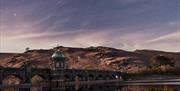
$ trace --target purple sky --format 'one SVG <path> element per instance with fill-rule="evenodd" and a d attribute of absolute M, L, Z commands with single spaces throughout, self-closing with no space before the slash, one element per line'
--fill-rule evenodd
<path fill-rule="evenodd" d="M 180 4 L 179 0 L 0 0 L 0 52 L 23 52 L 27 46 L 33 49 L 46 48 L 50 48 L 55 47 L 58 43 L 58 45 L 74 47 L 104 46 L 127 50 L 132 51 L 136 49 L 150 49 L 167 51 L 180 52 L 180 29 L 179 25 L 180 19 L 180 15 L 178 11 L 180 11 Z"/>

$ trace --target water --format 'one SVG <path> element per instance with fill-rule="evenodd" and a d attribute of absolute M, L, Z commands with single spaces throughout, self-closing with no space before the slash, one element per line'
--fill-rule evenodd
<path fill-rule="evenodd" d="M 119 86 L 110 84 L 108 85 L 101 85 L 97 86 L 97 85 L 92 86 L 88 86 L 76 87 L 78 88 L 74 87 L 70 87 L 64 90 L 65 91 L 180 91 L 180 86 L 176 85 L 131 85 Z M 56 90 L 55 90 L 53 91 L 58 91 Z"/>
<path fill-rule="evenodd" d="M 147 86 L 126 86 L 122 88 L 123 89 L 118 91 L 180 91 L 180 86 L 176 85 L 152 85 L 154 86 L 150 85 L 149 86 L 145 85 Z"/>
<path fill-rule="evenodd" d="M 116 83 L 112 84 L 101 84 L 87 85 L 83 85 L 79 86 L 81 85 L 69 86 L 63 86 L 63 87 L 51 90 L 49 89 L 51 88 L 35 87 L 31 87 L 31 91 L 180 91 L 180 86 L 179 84 L 175 85 L 177 84 L 147 84 L 143 85 L 135 84 L 127 85 L 129 84 L 124 85 Z M 8 88 L 4 89 L 1 89 L 1 91 L 29 91 L 29 89 L 27 88 L 24 89 L 20 88 L 22 89 L 14 88 Z"/>
<path fill-rule="evenodd" d="M 92 86 L 88 86 L 84 87 L 83 86 L 79 88 L 69 89 L 71 88 L 69 88 L 63 91 L 180 91 L 180 86 L 176 85 L 125 85 L 123 86 L 119 85 L 119 86 L 110 84 L 108 85 L 104 85 L 94 86 L 96 85 Z"/>

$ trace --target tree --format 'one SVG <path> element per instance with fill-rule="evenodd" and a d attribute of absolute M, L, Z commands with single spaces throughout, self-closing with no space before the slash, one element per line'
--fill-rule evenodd
<path fill-rule="evenodd" d="M 27 46 L 25 49 L 26 52 L 30 50 L 29 46 L 28 48 Z"/>
<path fill-rule="evenodd" d="M 151 66 L 153 67 L 157 67 L 165 65 L 169 65 L 173 67 L 175 63 L 173 59 L 174 58 L 170 58 L 166 56 L 162 55 L 157 55 L 159 56 L 154 56 L 151 60 Z"/>

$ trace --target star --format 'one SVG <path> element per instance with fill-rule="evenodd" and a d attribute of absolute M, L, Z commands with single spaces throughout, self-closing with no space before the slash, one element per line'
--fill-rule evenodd
<path fill-rule="evenodd" d="M 16 17 L 18 15 L 16 13 L 12 13 L 14 14 L 12 15 Z"/>

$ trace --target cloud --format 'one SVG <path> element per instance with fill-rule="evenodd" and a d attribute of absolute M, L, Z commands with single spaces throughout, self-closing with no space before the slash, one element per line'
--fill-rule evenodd
<path fill-rule="evenodd" d="M 0 21 L 4 23 L 0 25 L 0 30 L 3 36 L 1 44 L 3 44 L 3 48 L 0 48 L 0 50 L 9 50 L 7 51 L 16 50 L 24 50 L 24 46 L 25 47 L 29 46 L 35 48 L 41 48 L 42 46 L 48 48 L 58 44 L 66 46 L 76 46 L 80 47 L 97 46 L 106 46 L 119 48 L 129 50 L 133 50 L 137 48 L 159 49 L 172 51 L 176 51 L 177 47 L 177 34 L 172 32 L 177 31 L 177 11 L 176 2 L 172 0 L 120 0 L 60 0 L 48 0 L 45 3 L 44 0 L 26 0 L 22 1 L 20 0 L 16 0 L 13 2 L 10 0 L 5 0 L 3 5 L 7 7 L 5 7 L 0 12 L 4 19 Z M 15 12 L 18 16 L 12 16 Z M 173 48 L 169 45 L 172 45 L 176 48 Z"/>
<path fill-rule="evenodd" d="M 7 46 L 12 46 L 12 43 L 19 43 L 15 45 L 17 46 L 13 46 L 18 50 L 24 50 L 25 47 L 29 46 L 32 48 L 36 48 L 38 49 L 42 47 L 43 48 L 52 48 L 52 47 L 57 45 L 57 44 L 65 46 L 77 47 L 81 47 L 98 46 L 105 46 L 121 48 L 125 48 L 128 46 L 130 46 L 125 42 L 123 43 L 120 37 L 118 39 L 117 37 L 119 36 L 112 36 L 112 35 L 111 31 L 100 31 L 96 30 L 96 31 L 89 30 L 83 31 L 85 30 L 81 30 L 77 31 L 73 31 L 55 32 L 48 32 L 40 33 L 24 34 L 13 36 L 6 37 L 4 36 L 2 40 L 3 44 L 3 49 L 13 49 Z M 20 46 L 17 45 L 20 44 Z M 13 50 L 15 50 L 14 48 Z M 42 45 L 44 46 L 41 46 Z M 9 48 L 6 48 L 7 47 Z"/>
<path fill-rule="evenodd" d="M 141 2 L 146 0 L 117 0 L 120 2 L 126 4 L 132 3 L 136 3 Z"/>
<path fill-rule="evenodd" d="M 180 32 L 179 31 L 172 33 L 168 34 L 155 38 L 153 38 L 149 40 L 143 40 L 145 41 L 137 44 L 135 44 L 135 48 L 138 49 L 151 49 L 149 48 L 156 50 L 169 51 L 180 52 Z"/>
<path fill-rule="evenodd" d="M 168 42 L 176 40 L 178 43 L 178 39 L 180 43 L 180 31 L 178 31 L 176 32 L 162 36 L 158 37 L 148 41 L 146 42 L 149 43 L 157 42 L 170 41 Z"/>
<path fill-rule="evenodd" d="M 155 38 L 151 34 L 143 32 L 132 33 L 128 33 L 123 35 L 119 35 L 120 31 L 115 31 L 113 32 L 105 30 L 104 31 L 100 31 L 96 30 L 96 31 L 89 30 L 83 31 L 85 30 L 78 30 L 80 31 L 76 31 L 56 32 L 49 32 L 39 33 L 23 34 L 11 37 L 3 37 L 3 42 L 2 40 L 3 45 L 3 49 L 5 49 L 23 51 L 25 47 L 29 47 L 37 49 L 44 48 L 51 48 L 57 45 L 58 44 L 63 46 L 78 47 L 100 46 L 104 46 L 113 47 L 121 49 L 123 49 L 131 51 L 137 49 L 153 49 L 171 51 L 178 51 L 180 48 L 179 49 L 179 44 L 178 42 L 180 38 L 177 36 L 179 36 L 179 32 L 175 32 L 170 34 L 165 35 Z M 14 45 L 15 49 L 12 49 L 12 45 Z M 146 37 L 150 36 L 149 37 L 149 38 Z"/>
<path fill-rule="evenodd" d="M 14 36 L 11 36 L 7 39 L 13 39 L 11 40 L 18 39 L 23 39 L 21 40 L 26 39 L 38 39 L 39 37 L 39 39 L 52 37 L 57 36 L 65 35 L 73 33 L 80 32 L 81 30 L 77 31 L 66 31 L 54 32 L 46 31 L 48 32 L 36 33 L 26 33 Z"/>
<path fill-rule="evenodd" d="M 4 34 L 3 41 L 4 47 L 6 47 L 12 45 L 12 43 L 16 42 L 22 46 L 16 46 L 17 50 L 24 50 L 25 47 L 30 46 L 30 47 L 39 49 L 40 48 L 52 48 L 52 47 L 57 45 L 57 44 L 65 46 L 78 47 L 100 46 L 105 46 L 128 50 L 131 51 L 137 49 L 153 49 L 171 51 L 178 51 L 179 47 L 178 48 L 179 32 L 175 32 L 168 34 L 164 34 L 163 36 L 160 32 L 158 35 L 158 31 L 155 35 L 153 32 L 140 31 L 132 33 L 126 32 L 122 32 L 128 30 L 132 30 L 135 28 L 128 27 L 130 28 L 115 29 L 117 28 L 113 29 L 95 30 L 85 30 L 83 29 L 71 31 L 55 31 L 35 32 L 26 32 L 24 31 L 19 33 L 8 35 L 8 32 L 6 37 Z M 158 26 L 160 27 L 149 29 L 159 31 L 163 29 L 162 26 Z M 170 47 L 173 45 L 175 47 Z M 9 47 L 8 49 L 13 49 Z"/>

